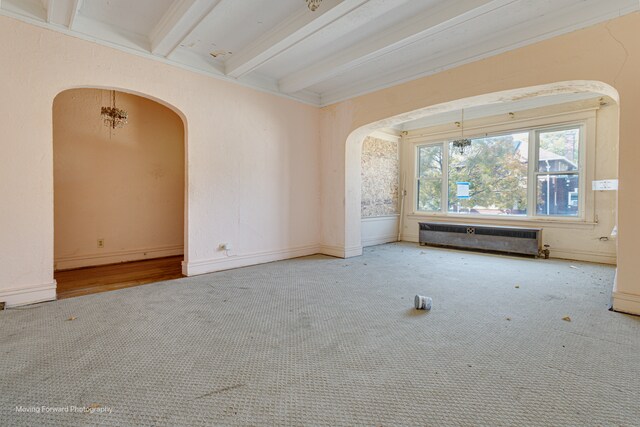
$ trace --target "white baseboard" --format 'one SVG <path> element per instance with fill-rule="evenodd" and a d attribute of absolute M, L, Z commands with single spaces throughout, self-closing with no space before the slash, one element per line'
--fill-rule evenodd
<path fill-rule="evenodd" d="M 417 234 L 413 234 L 403 233 L 401 237 L 401 241 L 417 243 L 419 242 L 419 235 Z"/>
<path fill-rule="evenodd" d="M 365 247 L 378 245 L 392 242 L 396 242 L 398 237 L 397 234 L 393 234 L 395 235 L 378 236 L 374 238 L 363 239 L 362 242 L 362 246 Z"/>
<path fill-rule="evenodd" d="M 301 247 L 272 251 L 268 251 L 242 255 L 231 255 L 221 258 L 214 259 L 183 262 L 183 274 L 186 276 L 191 276 L 242 267 L 305 256 L 317 254 L 321 252 L 320 245 L 311 245 Z"/>
<path fill-rule="evenodd" d="M 48 301 L 52 301 L 56 299 L 56 289 L 57 285 L 55 279 L 52 283 L 19 287 L 7 289 L 0 289 L 0 302 L 5 302 L 7 307 L 12 307 Z"/>
<path fill-rule="evenodd" d="M 319 250 L 321 254 L 341 258 L 348 258 L 362 255 L 363 251 L 363 246 L 354 246 L 347 248 L 342 247 L 344 246 L 321 245 Z"/>
<path fill-rule="evenodd" d="M 348 258 L 352 257 L 361 256 L 363 252 L 363 246 L 354 246 L 347 248 L 341 246 L 321 245 L 319 253 L 330 256 L 341 258 Z"/>
<path fill-rule="evenodd" d="M 617 258 L 615 254 L 605 254 L 596 252 L 575 250 L 573 249 L 555 249 L 551 247 L 550 250 L 550 258 L 555 259 L 561 259 L 581 261 L 615 265 L 617 264 Z"/>
<path fill-rule="evenodd" d="M 614 290 L 612 294 L 613 308 L 614 311 L 627 313 L 629 314 L 640 315 L 640 295 L 635 295 L 617 291 Z"/>
<path fill-rule="evenodd" d="M 321 254 L 331 256 L 339 258 L 345 258 L 345 254 L 344 247 L 340 246 L 324 245 L 320 245 L 320 249 L 319 250 Z"/>
<path fill-rule="evenodd" d="M 363 247 L 360 245 L 356 246 L 354 246 L 346 248 L 345 247 L 344 254 L 345 254 L 344 258 L 349 258 L 353 257 L 360 256 L 363 254 Z"/>
<path fill-rule="evenodd" d="M 596 252 L 575 250 L 573 249 L 561 249 L 550 247 L 550 257 L 554 259 L 560 259 L 580 261 L 590 262 L 614 265 L 617 263 L 617 258 L 615 254 L 609 254 Z M 402 241 L 413 242 L 419 242 L 419 235 L 415 234 L 402 234 Z"/>
<path fill-rule="evenodd" d="M 182 245 L 169 246 L 152 248 L 115 251 L 104 253 L 97 253 L 84 255 L 61 257 L 54 260 L 54 270 L 58 271 L 82 267 L 102 265 L 131 261 L 172 256 L 182 255 L 184 250 Z"/>

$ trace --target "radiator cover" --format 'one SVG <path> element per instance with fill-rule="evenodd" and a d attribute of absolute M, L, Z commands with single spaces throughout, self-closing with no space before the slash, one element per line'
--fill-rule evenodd
<path fill-rule="evenodd" d="M 429 245 L 492 251 L 538 256 L 541 250 L 542 228 L 532 228 L 451 223 L 433 223 L 419 222 L 419 241 L 421 245 Z"/>

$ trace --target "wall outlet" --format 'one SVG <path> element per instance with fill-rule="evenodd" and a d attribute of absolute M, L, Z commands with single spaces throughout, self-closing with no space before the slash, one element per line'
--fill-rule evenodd
<path fill-rule="evenodd" d="M 104 238 L 99 238 L 97 241 L 97 247 L 100 248 L 104 248 L 105 243 Z"/>

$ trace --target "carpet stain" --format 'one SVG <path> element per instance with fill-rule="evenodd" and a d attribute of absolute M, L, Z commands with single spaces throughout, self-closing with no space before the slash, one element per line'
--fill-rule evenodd
<path fill-rule="evenodd" d="M 220 388 L 204 394 L 200 396 L 196 397 L 196 399 L 199 399 L 221 393 L 229 391 L 245 386 L 245 384 L 238 384 L 234 385 Z"/>

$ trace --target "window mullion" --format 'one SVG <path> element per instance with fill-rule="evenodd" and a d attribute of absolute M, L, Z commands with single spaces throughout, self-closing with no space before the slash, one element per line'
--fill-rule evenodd
<path fill-rule="evenodd" d="M 448 195 L 449 181 L 448 183 L 449 175 L 448 171 L 449 167 L 449 156 L 448 143 L 443 141 L 442 145 L 443 167 L 441 183 L 441 213 L 445 215 L 448 211 Z"/>
<path fill-rule="evenodd" d="M 537 182 L 537 174 L 536 176 L 538 161 L 538 133 L 534 130 L 530 130 L 529 133 L 528 156 L 529 162 L 528 160 L 527 199 L 527 216 L 534 216 L 536 212 Z"/>
<path fill-rule="evenodd" d="M 416 146 L 414 149 L 414 168 L 413 191 L 413 195 L 412 193 L 414 209 L 416 211 L 420 211 L 419 196 L 419 189 L 420 183 L 419 185 L 420 173 L 419 165 L 420 159 L 420 146 Z"/>

